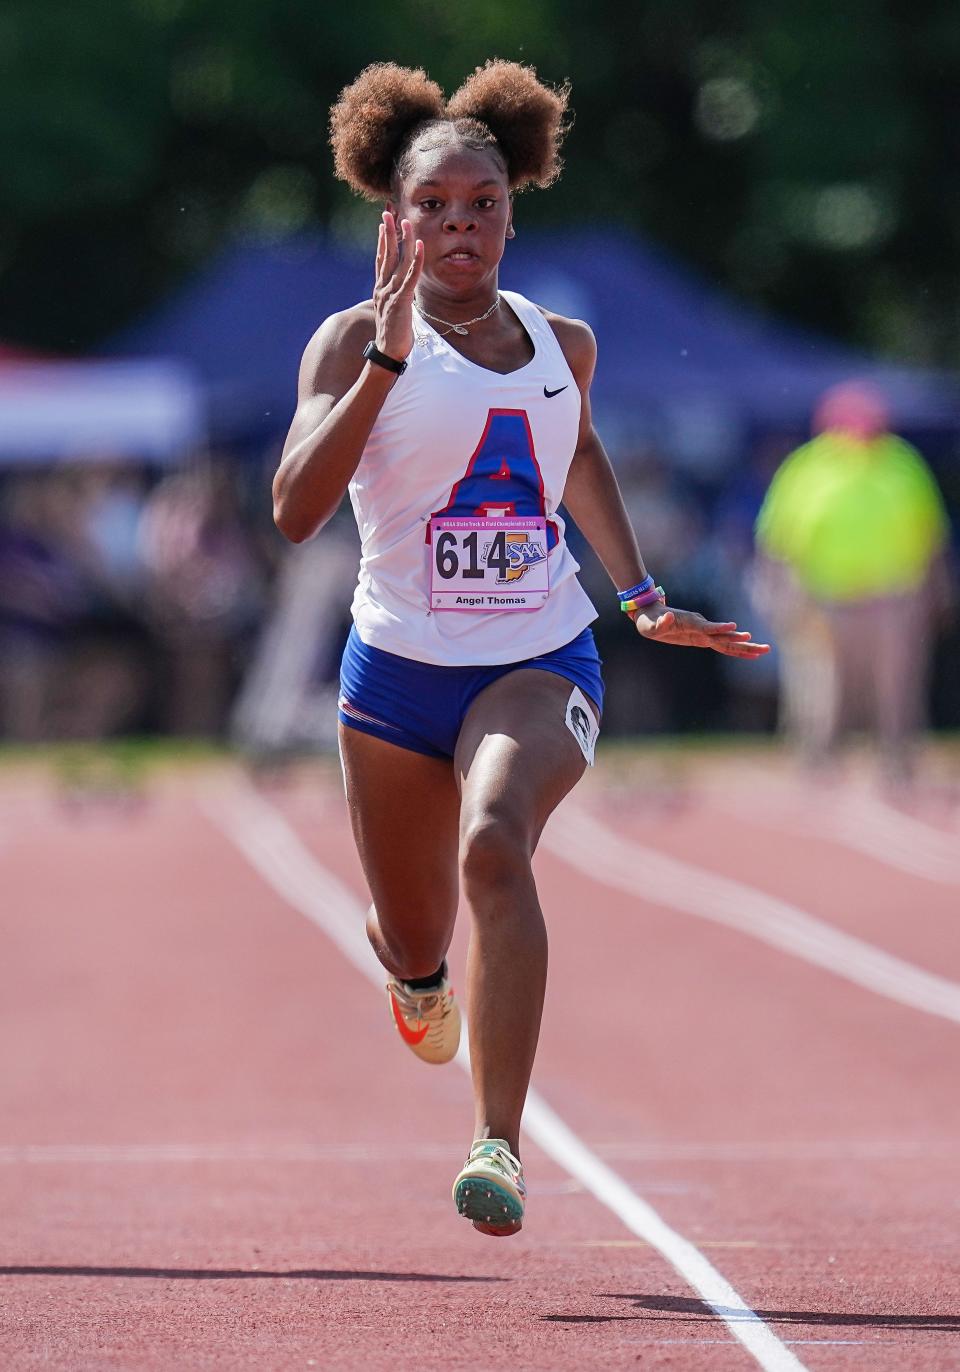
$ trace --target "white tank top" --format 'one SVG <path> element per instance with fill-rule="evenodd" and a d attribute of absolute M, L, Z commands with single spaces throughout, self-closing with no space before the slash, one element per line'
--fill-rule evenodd
<path fill-rule="evenodd" d="M 563 520 L 557 513 L 576 446 L 581 407 L 579 390 L 552 328 L 537 307 L 515 292 L 501 291 L 533 342 L 532 361 L 507 375 L 497 374 L 461 356 L 419 313 L 414 314 L 415 340 L 404 375 L 394 384 L 371 433 L 349 491 L 361 539 L 361 565 L 351 613 L 364 643 L 413 660 L 440 665 L 494 665 L 518 661 L 557 649 L 574 638 L 596 618 L 596 611 L 575 577 L 579 567 L 565 541 Z M 541 608 L 528 612 L 432 610 L 430 593 L 433 562 L 428 530 L 432 515 L 460 516 L 539 515 L 547 519 L 549 593 Z"/>

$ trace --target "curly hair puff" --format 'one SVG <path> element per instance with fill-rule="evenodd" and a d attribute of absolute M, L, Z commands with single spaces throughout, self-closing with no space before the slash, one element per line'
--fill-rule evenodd
<path fill-rule="evenodd" d="M 331 111 L 331 135 L 336 175 L 369 200 L 384 200 L 394 193 L 397 179 L 409 169 L 408 155 L 421 135 L 430 131 L 481 150 L 488 150 L 502 160 L 511 191 L 531 185 L 546 187 L 556 180 L 562 167 L 559 149 L 570 122 L 568 115 L 569 84 L 555 90 L 540 81 L 533 68 L 502 60 L 491 60 L 475 71 L 447 103 L 439 86 L 423 72 L 383 62 L 368 67 L 341 94 Z"/>
<path fill-rule="evenodd" d="M 474 121 L 488 131 L 504 156 L 511 190 L 519 190 L 529 185 L 545 188 L 559 177 L 563 165 L 559 153 L 560 145 L 572 121 L 568 114 L 569 82 L 555 90 L 539 80 L 533 68 L 518 63 L 494 59 L 477 68 L 447 103 L 446 114 L 459 128 L 462 121 Z"/>
<path fill-rule="evenodd" d="M 335 175 L 371 201 L 389 198 L 396 174 L 396 165 L 404 144 L 414 130 L 442 119 L 445 103 L 442 89 L 421 70 L 404 68 L 392 63 L 378 63 L 367 67 L 340 95 L 330 112 L 330 139 L 334 154 Z"/>

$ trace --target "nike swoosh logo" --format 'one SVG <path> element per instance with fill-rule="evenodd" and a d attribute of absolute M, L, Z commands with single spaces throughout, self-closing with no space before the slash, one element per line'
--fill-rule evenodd
<path fill-rule="evenodd" d="M 415 1046 L 422 1042 L 429 1029 L 429 1025 L 424 1025 L 423 1030 L 410 1030 L 397 1006 L 392 990 L 389 995 L 391 1008 L 396 1025 L 404 1041 L 410 1045 Z"/>
<path fill-rule="evenodd" d="M 545 398 L 552 398 L 568 388 L 568 384 L 555 390 L 550 390 L 544 385 L 543 391 Z"/>

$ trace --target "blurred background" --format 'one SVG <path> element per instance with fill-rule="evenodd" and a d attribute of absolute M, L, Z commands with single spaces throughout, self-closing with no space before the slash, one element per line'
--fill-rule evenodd
<path fill-rule="evenodd" d="M 596 628 L 609 688 L 605 735 L 791 731 L 812 761 L 823 761 L 846 722 L 889 736 L 891 768 L 905 768 L 900 745 L 926 723 L 940 732 L 960 727 L 960 639 L 953 610 L 960 483 L 960 182 L 956 179 L 960 13 L 944 1 L 852 0 L 847 5 L 645 0 L 633 5 L 537 0 L 323 6 L 301 0 L 90 0 L 82 6 L 9 0 L 0 16 L 0 133 L 5 151 L 0 201 L 0 740 L 8 743 L 155 735 L 231 740 L 258 757 L 333 745 L 337 669 L 358 555 L 348 510 L 310 544 L 288 547 L 271 525 L 270 483 L 293 408 L 299 354 L 322 317 L 369 294 L 377 212 L 332 179 L 326 112 L 342 86 L 375 59 L 423 66 L 451 93 L 475 65 L 492 55 L 532 62 L 547 81 L 572 81 L 575 116 L 559 185 L 520 197 L 501 280 L 550 308 L 587 319 L 599 337 L 596 422 L 615 462 L 648 564 L 676 603 L 739 621 L 778 644 L 770 659 L 750 665 L 635 642 L 593 557 L 573 539 L 600 614 Z M 757 545 L 756 521 L 780 464 L 819 431 L 850 440 L 827 454 L 829 468 L 864 458 L 910 467 L 917 508 L 867 463 L 846 494 L 845 524 L 817 527 L 801 549 L 775 529 Z M 873 428 L 857 431 L 857 403 L 826 423 L 821 402 L 840 385 L 874 401 Z M 827 586 L 813 583 L 825 539 L 854 558 Z M 838 504 L 822 484 L 787 511 Z M 858 513 L 887 501 L 883 519 L 858 524 Z M 880 656 L 894 664 L 869 700 Z"/>

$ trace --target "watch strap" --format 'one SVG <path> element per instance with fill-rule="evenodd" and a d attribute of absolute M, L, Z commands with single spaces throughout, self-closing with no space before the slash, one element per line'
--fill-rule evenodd
<path fill-rule="evenodd" d="M 363 350 L 363 357 L 369 361 L 399 376 L 403 374 L 407 368 L 407 362 L 398 360 L 383 353 L 370 341 Z"/>

